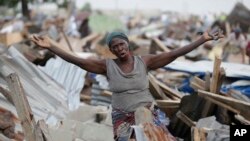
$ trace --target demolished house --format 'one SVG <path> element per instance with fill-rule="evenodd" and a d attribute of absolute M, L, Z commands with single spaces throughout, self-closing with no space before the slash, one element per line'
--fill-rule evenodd
<path fill-rule="evenodd" d="M 70 141 L 113 141 L 113 127 L 111 117 L 111 102 L 112 94 L 109 90 L 109 86 L 106 76 L 93 74 L 63 60 L 57 56 L 39 48 L 27 39 L 31 28 L 30 23 L 13 32 L 11 28 L 5 28 L 0 35 L 0 60 L 0 140 L 9 141 L 13 140 Z M 230 140 L 230 125 L 250 125 L 250 99 L 250 65 L 227 62 L 222 62 L 219 56 L 212 59 L 208 57 L 208 53 L 215 52 L 202 46 L 190 54 L 184 56 L 162 68 L 149 73 L 150 89 L 156 104 L 165 113 L 161 115 L 168 118 L 168 129 L 175 139 L 148 123 L 151 117 L 147 111 L 139 110 L 138 114 L 144 114 L 146 119 L 137 119 L 138 124 L 132 127 L 137 141 L 187 140 L 198 141 Z M 182 21 L 180 15 L 176 19 L 165 23 L 157 16 L 150 19 L 140 16 L 128 18 L 123 25 L 129 25 L 129 37 L 134 55 L 142 55 L 150 53 L 155 54 L 163 52 L 167 52 L 185 45 L 198 36 L 196 32 L 202 27 L 193 27 L 197 17 L 191 17 Z M 93 18 L 90 13 L 82 12 L 76 17 L 76 21 L 69 19 L 62 20 L 58 18 L 45 20 L 47 29 L 37 28 L 39 35 L 47 34 L 55 40 L 56 45 L 64 50 L 69 52 L 76 56 L 84 58 L 114 58 L 114 56 L 104 44 L 105 34 L 88 29 L 87 22 Z M 244 16 L 240 19 L 236 19 L 238 10 L 233 10 L 228 19 L 231 23 L 240 22 L 243 28 L 249 28 Z M 77 28 L 70 28 L 79 25 L 81 31 L 88 31 L 87 35 L 76 36 Z M 237 4 L 236 9 L 247 11 L 242 5 Z M 102 13 L 96 17 L 101 19 L 107 16 Z M 108 31 L 114 27 L 101 27 Z M 64 29 L 56 27 L 64 24 Z M 26 33 L 22 34 L 22 30 L 27 28 Z M 71 24 L 65 26 L 64 22 Z"/>

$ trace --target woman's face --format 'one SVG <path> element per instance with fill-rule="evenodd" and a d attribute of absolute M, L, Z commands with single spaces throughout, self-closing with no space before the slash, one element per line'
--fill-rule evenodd
<path fill-rule="evenodd" d="M 127 41 L 123 39 L 117 38 L 113 38 L 112 40 L 109 48 L 111 52 L 119 58 L 124 58 L 128 56 L 129 54 L 129 46 Z"/>

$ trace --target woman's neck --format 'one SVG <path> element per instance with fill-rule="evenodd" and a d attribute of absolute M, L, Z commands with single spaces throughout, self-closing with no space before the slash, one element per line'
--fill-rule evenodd
<path fill-rule="evenodd" d="M 123 58 L 118 58 L 118 62 L 122 64 L 132 63 L 134 60 L 133 56 L 131 55 L 129 55 Z"/>

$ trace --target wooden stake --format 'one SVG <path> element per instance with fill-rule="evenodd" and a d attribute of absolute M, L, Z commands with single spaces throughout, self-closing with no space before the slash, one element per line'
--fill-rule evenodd
<path fill-rule="evenodd" d="M 8 83 L 10 90 L 11 96 L 17 111 L 18 116 L 21 122 L 22 127 L 24 132 L 25 137 L 27 141 L 43 141 L 42 139 L 38 138 L 36 138 L 35 124 L 35 120 L 28 102 L 27 98 L 24 93 L 24 91 L 18 76 L 14 73 L 13 73 L 9 75 L 8 75 L 6 79 Z"/>

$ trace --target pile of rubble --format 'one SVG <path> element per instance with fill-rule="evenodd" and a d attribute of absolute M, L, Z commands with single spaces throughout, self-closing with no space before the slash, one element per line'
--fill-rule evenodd
<path fill-rule="evenodd" d="M 87 25 L 93 13 L 87 12 L 79 12 L 77 16 L 69 18 L 57 17 L 43 17 L 43 20 L 33 20 L 26 22 L 16 19 L 8 21 L 4 20 L 0 22 L 0 118 L 0 140 L 8 141 L 12 140 L 39 140 L 68 141 L 72 140 L 79 141 L 113 141 L 113 136 L 110 105 L 112 94 L 109 90 L 108 80 L 105 76 L 90 73 L 76 66 L 65 61 L 48 51 L 40 48 L 29 40 L 29 36 L 34 33 L 41 35 L 48 35 L 55 41 L 55 45 L 76 56 L 84 58 L 116 58 L 104 44 L 106 34 L 112 27 L 102 28 L 105 33 L 97 32 Z M 250 65 L 222 62 L 219 55 L 223 41 L 214 43 L 210 42 L 162 68 L 149 73 L 150 90 L 158 107 L 163 111 L 169 119 L 169 131 L 179 140 L 229 140 L 229 125 L 250 125 L 250 99 L 250 80 Z M 172 50 L 186 45 L 199 36 L 199 33 L 212 26 L 212 22 L 199 19 L 193 15 L 186 19 L 173 13 L 163 13 L 159 16 L 147 18 L 140 15 L 125 18 L 124 24 L 128 32 L 132 52 L 136 55 L 155 54 Z M 164 133 L 158 133 L 149 125 L 133 127 L 138 141 L 145 140 L 162 140 L 158 136 L 165 137 Z M 235 12 L 230 15 L 228 22 L 235 22 Z M 237 57 L 231 60 L 237 62 Z M 100 11 L 93 14 L 99 14 Z M 147 114 L 142 112 L 138 114 Z"/>

